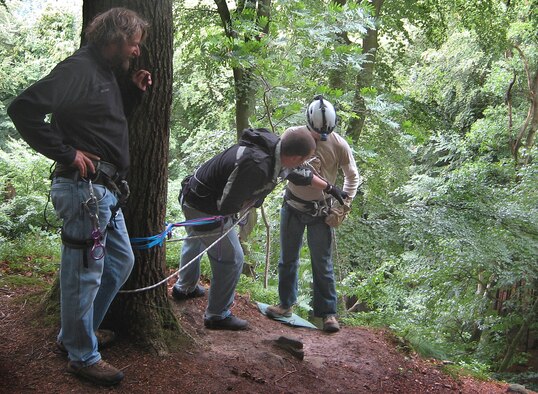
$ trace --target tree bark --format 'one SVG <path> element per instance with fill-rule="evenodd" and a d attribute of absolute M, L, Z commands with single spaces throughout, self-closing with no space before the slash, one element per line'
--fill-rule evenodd
<path fill-rule="evenodd" d="M 249 118 L 254 112 L 256 87 L 252 77 L 252 70 L 246 68 L 234 67 L 233 69 L 235 92 L 236 105 L 235 106 L 235 114 L 237 137 L 239 139 L 243 130 L 249 127 Z"/>
<path fill-rule="evenodd" d="M 83 4 L 83 26 L 98 13 L 120 5 L 135 11 L 150 23 L 150 30 L 147 38 L 141 49 L 141 55 L 135 67 L 146 69 L 152 73 L 153 84 L 145 94 L 141 103 L 130 117 L 129 122 L 131 166 L 128 178 L 131 194 L 128 204 L 124 211 L 130 237 L 146 237 L 162 232 L 164 228 L 167 196 L 169 131 L 170 111 L 172 96 L 172 0 L 155 0 L 151 1 L 137 0 L 86 0 Z M 166 338 L 179 335 L 179 326 L 170 306 L 166 286 L 160 286 L 152 290 L 135 293 L 118 294 L 110 309 L 104 324 L 110 325 L 116 330 L 136 338 L 137 343 L 148 346 L 160 354 L 167 351 Z M 152 285 L 167 276 L 165 261 L 165 248 L 156 246 L 150 249 L 135 250 L 135 267 L 123 289 L 135 289 Z"/>
<path fill-rule="evenodd" d="M 329 86 L 334 89 L 346 90 L 348 87 L 346 83 L 346 69 L 332 69 L 329 74 Z M 338 32 L 337 35 L 337 40 L 339 44 L 344 45 L 354 45 L 350 39 L 347 32 Z M 332 0 L 336 4 L 342 6 L 346 5 L 347 0 Z"/>
<path fill-rule="evenodd" d="M 355 91 L 353 103 L 353 108 L 354 116 L 350 120 L 347 131 L 347 135 L 349 135 L 356 141 L 359 139 L 367 116 L 367 111 L 365 101 L 361 94 L 361 89 L 373 85 L 373 81 L 376 55 L 379 46 L 378 39 L 378 30 L 368 28 L 365 36 L 362 41 L 362 52 L 367 55 L 362 71 L 357 74 L 355 85 Z M 372 0 L 372 5 L 375 11 L 374 17 L 379 20 L 384 0 Z"/>
<path fill-rule="evenodd" d="M 525 319 L 507 349 L 504 357 L 498 369 L 498 372 L 504 372 L 508 367 L 513 357 L 525 334 L 531 325 L 535 320 L 538 313 L 538 298 L 536 298 L 530 312 Z"/>
<path fill-rule="evenodd" d="M 232 67 L 234 79 L 235 99 L 235 113 L 237 140 L 244 129 L 250 127 L 249 118 L 254 113 L 255 103 L 255 97 L 257 85 L 253 76 L 253 68 L 236 66 Z M 256 9 L 256 18 L 259 24 L 261 18 L 270 18 L 271 0 L 245 0 L 237 3 L 235 14 L 240 14 L 246 8 Z M 233 29 L 233 17 L 225 0 L 215 0 L 215 2 L 226 36 L 233 39 L 238 38 L 238 32 Z M 267 34 L 269 30 L 269 22 L 265 25 L 260 27 L 261 34 Z M 245 37 L 245 42 L 253 38 Z M 260 39 L 259 35 L 256 39 Z"/>
<path fill-rule="evenodd" d="M 525 72 L 527 79 L 530 103 L 527 116 L 520 128 L 518 133 L 515 139 L 512 143 L 512 152 L 516 165 L 528 165 L 532 159 L 530 152 L 534 144 L 536 133 L 538 129 L 538 71 L 534 70 L 534 75 L 532 75 L 528 61 L 525 55 L 518 45 L 513 46 L 517 51 L 524 64 Z M 523 144 L 525 140 L 524 146 L 527 149 L 522 161 L 520 157 L 520 150 Z"/>

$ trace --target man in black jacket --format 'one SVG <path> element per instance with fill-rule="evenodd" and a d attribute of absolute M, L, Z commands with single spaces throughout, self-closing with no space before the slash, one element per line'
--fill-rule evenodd
<path fill-rule="evenodd" d="M 194 174 L 184 180 L 180 201 L 186 219 L 206 218 L 215 215 L 223 215 L 225 221 L 199 227 L 187 227 L 188 236 L 203 236 L 203 238 L 188 238 L 183 245 L 180 266 L 180 276 L 172 291 L 173 298 L 180 300 L 204 295 L 205 291 L 198 283 L 200 275 L 200 253 L 219 238 L 233 224 L 232 215 L 252 206 L 259 207 L 267 195 L 273 190 L 280 178 L 285 178 L 298 184 L 313 185 L 322 189 L 328 186 L 326 182 L 314 176 L 311 172 L 292 171 L 314 153 L 315 142 L 309 131 L 294 133 L 285 133 L 281 139 L 276 135 L 264 129 L 247 129 L 243 133 L 238 144 L 215 156 L 196 170 Z M 208 303 L 204 318 L 204 326 L 209 329 L 242 330 L 247 328 L 248 322 L 232 315 L 230 309 L 234 299 L 235 288 L 241 274 L 244 258 L 242 249 L 236 231 L 231 231 L 219 243 L 208 250 L 208 256 L 211 264 L 212 274 Z"/>
<path fill-rule="evenodd" d="M 131 272 L 134 259 L 122 212 L 113 208 L 118 206 L 118 187 L 129 168 L 128 126 L 126 116 L 133 98 L 139 98 L 152 82 L 150 73 L 144 69 L 129 73 L 131 60 L 140 55 L 140 45 L 146 35 L 148 24 L 134 12 L 123 8 L 114 8 L 96 17 L 88 26 L 85 32 L 87 44 L 55 67 L 51 73 L 28 88 L 12 101 L 8 113 L 20 133 L 30 146 L 40 153 L 57 162 L 51 192 L 51 197 L 58 216 L 63 220 L 62 235 L 63 244 L 60 275 L 61 297 L 61 328 L 58 338 L 58 347 L 68 353 L 67 371 L 102 385 L 118 384 L 122 379 L 123 373 L 101 359 L 96 333 L 114 297 Z M 112 221 L 114 226 L 107 230 L 107 224 Z M 50 123 L 45 119 L 51 113 Z"/>

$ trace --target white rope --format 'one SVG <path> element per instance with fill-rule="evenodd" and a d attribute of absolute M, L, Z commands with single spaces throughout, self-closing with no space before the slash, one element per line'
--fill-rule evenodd
<path fill-rule="evenodd" d="M 193 239 L 204 238 L 212 236 L 221 234 L 221 232 L 215 232 L 213 233 L 212 233 L 200 235 L 189 236 L 180 238 L 176 238 L 166 239 L 165 241 L 166 243 L 177 242 L 183 241 L 189 239 Z"/>
<path fill-rule="evenodd" d="M 193 258 L 186 264 L 178 270 L 172 274 L 165 278 L 159 282 L 149 286 L 141 288 L 129 290 L 121 290 L 118 292 L 124 294 L 129 293 L 136 293 L 145 291 L 153 289 L 165 283 L 170 279 L 177 275 L 205 253 L 207 251 L 219 242 L 226 236 L 230 233 L 232 229 L 240 223 L 249 213 L 250 209 L 247 209 L 243 215 L 227 230 L 216 240 L 210 245 L 205 249 Z M 213 234 L 201 236 L 201 237 L 205 237 Z M 200 237 L 199 235 L 195 237 Z"/>

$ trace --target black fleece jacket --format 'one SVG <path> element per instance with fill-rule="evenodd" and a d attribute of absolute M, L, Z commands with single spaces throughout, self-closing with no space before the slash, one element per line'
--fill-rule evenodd
<path fill-rule="evenodd" d="M 93 47 L 85 46 L 60 63 L 45 77 L 32 85 L 15 98 L 8 108 L 8 113 L 20 134 L 32 148 L 51 159 L 65 165 L 71 164 L 74 160 L 77 149 L 96 154 L 103 160 L 114 164 L 123 175 L 127 172 L 129 165 L 129 150 L 128 127 L 122 94 L 131 102 L 133 97 L 140 98 L 142 92 L 131 83 L 126 89 L 121 90 L 116 75 L 113 70 Z M 51 113 L 50 123 L 45 117 Z"/>
<path fill-rule="evenodd" d="M 237 213 L 247 202 L 256 202 L 258 207 L 263 200 L 275 187 L 280 170 L 280 158 L 277 150 L 280 140 L 278 136 L 265 129 L 245 129 L 239 142 L 211 159 L 198 168 L 185 187 L 183 191 L 186 202 L 195 209 L 213 215 L 225 215 Z"/>

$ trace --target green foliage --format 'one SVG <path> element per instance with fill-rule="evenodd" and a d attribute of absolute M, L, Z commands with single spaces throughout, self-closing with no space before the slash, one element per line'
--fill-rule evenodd
<path fill-rule="evenodd" d="M 25 10 L 23 1 L 8 0 L 6 8 L 0 6 L 0 147 L 4 147 L 3 143 L 8 136 L 17 137 L 15 130 L 6 115 L 5 108 L 9 102 L 15 95 L 47 73 L 55 65 L 73 52 L 78 46 L 79 42 L 80 18 L 64 10 L 52 6 L 46 7 L 37 14 Z"/>
<path fill-rule="evenodd" d="M 276 287 L 271 286 L 265 290 L 263 287 L 263 281 L 255 278 L 242 275 L 238 284 L 236 291 L 241 294 L 248 294 L 253 302 L 260 302 L 272 305 L 273 304 L 278 304 L 279 300 L 277 294 Z"/>
<path fill-rule="evenodd" d="M 488 365 L 486 364 L 476 362 L 469 364 L 461 361 L 458 365 L 447 365 L 443 367 L 443 371 L 447 374 L 457 379 L 463 376 L 470 376 L 476 379 L 486 381 L 490 380 L 490 376 L 488 373 Z M 513 376 L 512 379 L 513 382 Z"/>
<path fill-rule="evenodd" d="M 365 195 L 360 208 L 368 216 L 351 216 L 349 234 L 344 226 L 340 229 L 350 250 L 343 254 L 348 263 L 339 292 L 358 297 L 369 311 L 346 316 L 344 321 L 355 324 L 388 325 L 423 354 L 452 359 L 462 366 L 480 373 L 486 372 L 505 351 L 508 344 L 507 334 L 516 330 L 529 311 L 528 295 L 536 282 L 535 250 L 537 246 L 536 207 L 528 201 L 536 201 L 536 192 L 527 187 L 536 182 L 535 163 L 517 171 L 513 165 L 507 130 L 507 112 L 503 102 L 506 89 L 515 72 L 525 82 L 519 57 L 507 60 L 494 57 L 499 51 L 484 52 L 487 35 L 479 33 L 475 36 L 471 33 L 457 33 L 440 46 L 433 48 L 414 46 L 402 63 L 398 79 L 405 109 L 395 119 L 401 119 L 402 130 L 408 137 L 396 141 L 393 146 L 406 147 L 410 159 L 384 171 L 375 164 L 391 165 L 391 160 L 403 158 L 401 151 L 390 149 L 382 161 L 378 155 L 379 144 L 369 149 L 372 153 L 362 165 L 368 175 Z M 512 92 L 514 126 L 521 124 L 528 108 L 523 84 L 516 83 Z M 497 291 L 512 288 L 515 283 L 518 289 L 506 304 L 508 314 L 500 314 L 492 307 Z M 363 145 L 387 140 L 386 134 L 370 132 Z M 388 177 L 400 174 L 400 182 L 383 182 Z M 379 254 L 363 253 L 367 244 Z M 533 56 L 535 51 L 525 46 L 525 54 Z M 528 29 L 522 26 L 522 38 Z"/>
<path fill-rule="evenodd" d="M 11 240 L 0 237 L 0 262 L 2 262 L 2 270 L 0 276 L 3 280 L 13 284 L 19 281 L 34 281 L 39 284 L 44 279 L 51 279 L 56 273 L 59 268 L 60 254 L 60 238 L 58 234 L 52 234 L 48 232 L 32 228 L 30 232 L 21 235 L 16 239 Z"/>
<path fill-rule="evenodd" d="M 507 37 L 506 32 L 509 25 L 510 16 L 502 2 L 494 1 L 469 2 L 462 0 L 454 1 L 453 7 L 460 18 L 460 22 L 467 30 L 476 32 L 481 48 L 490 52 L 495 51 L 497 55 L 501 54 L 503 50 L 507 45 L 506 41 Z"/>
<path fill-rule="evenodd" d="M 29 277 L 18 275 L 10 275 L 8 276 L 0 276 L 0 286 L 4 287 L 12 288 L 33 286 L 46 288 L 47 284 L 41 277 Z"/>
<path fill-rule="evenodd" d="M 535 391 L 538 390 L 538 372 L 531 371 L 525 372 L 515 375 L 511 373 L 496 373 L 492 376 L 496 379 L 500 381 L 508 381 L 525 385 L 526 389 Z"/>
<path fill-rule="evenodd" d="M 231 109 L 230 104 L 233 99 L 233 81 L 230 67 L 243 67 L 252 73 L 257 88 L 257 104 L 251 124 L 256 127 L 269 127 L 269 118 L 279 132 L 290 125 L 304 122 L 303 113 L 305 104 L 316 94 L 322 93 L 337 98 L 342 96 L 343 92 L 329 86 L 329 73 L 334 71 L 343 75 L 360 69 L 363 59 L 358 47 L 338 43 L 337 36 L 345 31 L 355 35 L 363 33 L 367 27 L 373 27 L 372 21 L 363 10 L 353 2 L 343 7 L 329 6 L 323 3 L 306 5 L 302 2 L 279 2 L 272 14 L 269 34 L 263 34 L 259 28 L 264 25 L 263 21 L 254 21 L 251 9 L 233 13 L 233 28 L 237 38 L 226 37 L 216 15 L 199 8 L 184 11 L 179 20 L 191 28 L 179 30 L 179 49 L 184 55 L 178 73 L 189 77 L 188 85 L 195 86 L 196 92 L 209 93 L 196 98 L 197 94 L 180 95 L 180 101 L 190 100 L 183 108 L 193 109 L 201 105 L 204 109 L 200 111 L 186 111 L 189 118 L 195 114 L 204 116 L 191 122 L 191 129 L 201 124 L 220 119 L 230 122 L 210 127 L 214 129 L 230 129 L 232 119 L 222 119 L 223 109 Z M 193 19 L 199 21 L 200 30 L 192 29 Z M 325 19 L 333 22 L 328 24 Z"/>
<path fill-rule="evenodd" d="M 415 66 L 410 78 L 406 77 L 405 83 L 413 98 L 419 98 L 430 107 L 434 107 L 443 125 L 459 130 L 466 130 L 478 118 L 482 118 L 484 109 L 490 100 L 491 100 L 481 86 L 489 71 L 490 55 L 481 51 L 476 41 L 468 31 L 452 34 L 439 50 L 430 49 L 422 53 Z"/>
<path fill-rule="evenodd" d="M 0 235 L 12 238 L 19 234 L 28 232 L 34 227 L 45 229 L 48 225 L 44 218 L 50 223 L 57 223 L 52 209 L 46 210 L 48 199 L 48 190 L 50 186 L 49 174 L 51 161 L 36 153 L 19 140 L 9 139 L 6 144 L 7 150 L 0 151 L 0 188 L 3 192 L 4 197 L 0 209 Z"/>

